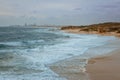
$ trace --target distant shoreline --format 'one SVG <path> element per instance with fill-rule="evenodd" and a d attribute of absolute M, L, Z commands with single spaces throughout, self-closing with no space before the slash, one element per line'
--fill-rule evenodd
<path fill-rule="evenodd" d="M 61 27 L 61 31 L 62 30 L 66 32 L 72 33 L 83 34 L 95 34 L 102 35 L 111 36 L 115 36 L 120 37 L 120 21 L 119 23 L 117 22 L 118 23 L 112 22 L 108 22 L 110 23 L 103 23 L 90 25 L 82 26 L 65 26 Z"/>
<path fill-rule="evenodd" d="M 115 50 L 109 53 L 111 55 L 103 55 L 95 57 L 91 59 L 90 58 L 86 67 L 89 79 L 92 80 L 114 80 L 112 79 L 116 80 L 120 80 L 120 73 L 119 75 L 120 71 L 119 69 L 120 65 L 119 63 L 120 59 L 120 53 L 119 55 L 120 51 L 120 41 L 118 37 L 118 41 L 113 41 L 112 44 L 109 45 L 117 48 L 117 50 Z M 120 23 L 100 23 L 102 24 L 98 24 L 83 26 L 65 26 L 61 27 L 61 31 L 62 30 L 69 33 L 82 34 L 95 34 L 105 36 L 111 36 L 120 37 Z M 71 80 L 73 80 L 72 78 Z"/>

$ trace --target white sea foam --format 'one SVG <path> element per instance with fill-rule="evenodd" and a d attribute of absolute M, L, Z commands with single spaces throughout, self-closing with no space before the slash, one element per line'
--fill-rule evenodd
<path fill-rule="evenodd" d="M 0 44 L 8 45 L 9 46 L 18 46 L 22 45 L 21 42 L 0 42 Z"/>
<path fill-rule="evenodd" d="M 12 58 L 11 62 L 10 61 L 9 66 L 15 66 L 15 70 L 18 70 L 25 67 L 29 70 L 27 71 L 25 72 L 23 68 L 23 73 L 19 74 L 14 72 L 14 67 L 13 70 L 12 72 L 11 70 L 6 73 L 1 71 L 0 80 L 34 80 L 66 80 L 63 78 L 59 77 L 59 75 L 58 75 L 52 71 L 51 71 L 47 65 L 50 64 L 55 63 L 55 62 L 69 58 L 71 58 L 75 56 L 84 55 L 84 54 L 89 48 L 93 48 L 94 47 L 103 45 L 107 43 L 107 41 L 114 39 L 116 38 L 112 37 L 102 37 L 95 35 L 83 35 L 66 33 L 58 32 L 53 32 L 51 33 L 60 34 L 65 36 L 69 36 L 68 37 L 60 38 L 57 39 L 57 42 L 61 42 L 53 45 L 45 45 L 41 47 L 41 45 L 31 49 L 19 49 L 7 50 L 7 52 L 12 53 L 12 57 L 10 55 L 10 58 Z M 25 41 L 25 43 L 23 42 L 13 42 L 3 43 L 7 45 L 20 46 L 26 43 L 30 44 L 39 43 L 45 43 L 45 41 L 43 40 L 35 40 L 31 41 Z M 36 70 L 40 70 L 43 72 L 36 73 Z M 0 50 L 0 52 L 5 52 L 5 50 Z M 33 71 L 32 73 L 29 73 L 30 70 L 34 70 Z M 7 61 L 5 64 L 9 65 L 8 64 Z M 0 44 L 4 44 L 2 43 L 0 43 Z M 22 71 L 21 69 L 20 73 Z M 95 54 L 90 54 L 93 55 Z M 109 50 L 108 51 L 109 53 Z M 82 65 L 82 62 L 81 63 Z M 27 75 L 26 73 L 27 72 Z"/>
<path fill-rule="evenodd" d="M 28 50 L 18 51 L 24 54 L 22 54 L 22 57 L 25 57 L 27 61 L 32 63 L 31 67 L 32 66 L 36 68 L 37 66 L 38 68 L 38 64 L 40 69 L 41 68 L 43 68 L 45 67 L 41 65 L 41 67 L 40 66 L 39 64 L 42 64 L 46 65 L 49 64 L 62 60 L 73 57 L 79 55 L 84 54 L 84 52 L 88 50 L 90 48 L 98 46 L 105 44 L 108 40 L 115 39 L 112 37 L 101 37 L 94 35 L 95 36 L 91 35 L 80 35 L 70 34 L 72 35 L 68 35 L 72 37 L 68 39 L 63 39 L 63 43 L 49 46 L 44 46 L 44 48 L 43 49 L 39 48 L 40 47 L 34 49 Z"/>

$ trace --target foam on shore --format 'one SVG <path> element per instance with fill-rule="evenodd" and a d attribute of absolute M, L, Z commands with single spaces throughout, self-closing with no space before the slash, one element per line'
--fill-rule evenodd
<path fill-rule="evenodd" d="M 119 75 L 120 71 L 119 69 L 120 65 L 119 63 L 120 59 L 120 53 L 119 55 L 120 51 L 120 40 L 115 40 L 117 41 L 112 42 L 112 44 L 108 46 L 114 47 L 117 49 L 109 53 L 109 55 L 104 55 L 95 57 L 90 59 L 88 65 L 87 63 L 87 67 L 85 68 L 87 68 L 87 72 L 89 75 L 89 79 L 92 80 L 120 80 L 120 73 Z"/>
<path fill-rule="evenodd" d="M 51 65 L 50 64 L 50 68 L 58 74 L 63 77 L 65 77 L 69 80 L 80 80 L 78 79 L 85 80 L 89 80 L 88 74 L 86 72 L 86 66 L 88 62 L 89 59 L 96 56 L 109 55 L 110 55 L 109 53 L 117 49 L 119 47 L 115 44 L 113 43 L 117 43 L 115 42 L 120 40 L 116 39 L 113 39 L 115 40 L 110 39 L 112 40 L 108 40 L 106 44 L 97 46 L 96 47 L 92 47 L 88 49 L 86 49 L 88 50 L 84 52 L 84 54 L 77 56 L 67 59 L 60 61 L 57 62 Z"/>

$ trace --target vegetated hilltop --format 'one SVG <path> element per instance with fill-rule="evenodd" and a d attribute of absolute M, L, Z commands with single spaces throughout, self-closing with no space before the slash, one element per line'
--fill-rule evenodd
<path fill-rule="evenodd" d="M 79 29 L 79 33 L 81 31 L 89 32 L 93 32 L 94 31 L 100 33 L 112 32 L 116 33 L 120 33 L 120 22 L 109 22 L 105 23 L 102 23 L 89 25 L 81 26 L 65 26 L 61 27 L 61 30 L 66 30 L 73 29 L 71 30 L 78 29 Z"/>

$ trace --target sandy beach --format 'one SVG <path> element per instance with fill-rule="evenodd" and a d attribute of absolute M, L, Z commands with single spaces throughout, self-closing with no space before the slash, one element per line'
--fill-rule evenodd
<path fill-rule="evenodd" d="M 113 41 L 109 41 L 109 43 L 105 45 L 92 48 L 86 51 L 85 53 L 87 56 L 91 56 L 92 57 L 91 53 L 94 54 L 95 54 L 92 59 L 89 59 L 88 64 L 86 65 L 84 70 L 82 69 L 81 71 L 81 66 L 79 66 L 80 62 L 80 56 L 75 57 L 71 59 L 64 60 L 56 63 L 52 65 L 50 65 L 50 67 L 51 69 L 62 77 L 64 77 L 68 79 L 69 80 L 120 80 L 120 68 L 119 70 L 120 64 L 120 53 L 119 55 L 120 51 L 120 42 L 119 37 L 118 39 Z M 103 55 L 99 55 L 99 56 L 97 55 L 96 54 L 99 54 L 99 53 L 103 53 Z M 107 52 L 107 48 L 108 49 L 112 50 L 109 52 Z M 75 32 L 71 32 L 73 33 L 77 33 L 76 30 Z M 65 67 L 64 65 L 65 63 Z"/>
<path fill-rule="evenodd" d="M 82 34 L 95 34 L 105 36 L 113 36 L 120 37 L 120 34 L 113 32 L 100 33 L 95 31 L 89 31 L 91 32 L 84 31 L 80 31 L 80 29 L 65 29 L 67 30 L 62 30 L 69 33 Z"/>
<path fill-rule="evenodd" d="M 119 49 L 116 50 L 111 52 L 110 54 L 112 54 L 112 55 L 100 57 L 97 57 L 89 60 L 87 67 L 87 72 L 89 75 L 90 80 L 120 80 L 120 46 Z"/>

